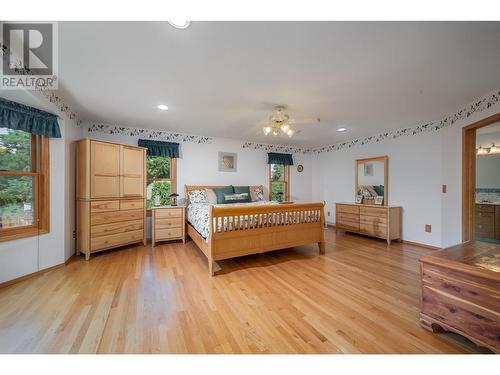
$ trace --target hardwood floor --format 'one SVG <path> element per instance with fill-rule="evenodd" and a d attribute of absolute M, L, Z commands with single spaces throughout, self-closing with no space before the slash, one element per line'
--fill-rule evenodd
<path fill-rule="evenodd" d="M 419 257 L 431 251 L 411 245 L 395 243 L 390 247 L 383 241 L 342 233 L 329 229 L 326 233 L 326 256 L 319 256 L 316 245 L 223 261 L 221 270 L 215 278 L 207 277 L 207 260 L 192 242 L 163 244 L 154 248 L 140 246 L 99 254 L 87 262 L 80 258 L 66 266 L 4 288 L 0 290 L 0 353 L 467 353 L 471 348 L 453 337 L 430 333 L 419 326 L 419 302 L 420 294 Z"/>

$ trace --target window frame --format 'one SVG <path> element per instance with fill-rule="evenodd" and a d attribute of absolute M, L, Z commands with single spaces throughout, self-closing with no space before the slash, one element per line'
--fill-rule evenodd
<path fill-rule="evenodd" d="M 159 181 L 169 181 L 170 183 L 170 189 L 171 193 L 177 193 L 177 158 L 171 157 L 170 158 L 171 162 L 170 163 L 170 178 L 148 178 L 147 175 L 147 169 L 146 172 L 146 189 L 147 191 L 147 186 L 150 182 Z M 152 215 L 152 208 L 147 208 L 146 210 L 146 214 L 148 217 Z M 145 198 L 146 202 L 145 204 L 147 205 L 147 195 Z M 146 161 L 146 169 L 147 167 L 147 159 Z M 147 158 L 149 156 L 146 156 L 146 160 Z"/>
<path fill-rule="evenodd" d="M 0 171 L 0 176 L 4 176 L 33 177 L 33 194 L 34 216 L 34 223 L 31 225 L 6 228 L 0 227 L 0 242 L 10 241 L 12 240 L 36 236 L 42 234 L 50 233 L 50 199 L 49 168 L 49 138 L 45 136 L 31 134 L 31 170 L 26 172 L 24 171 Z"/>
<path fill-rule="evenodd" d="M 284 179 L 282 180 L 272 180 L 272 166 L 276 164 L 270 164 L 268 165 L 269 175 L 269 201 L 272 201 L 272 182 L 283 182 L 285 185 L 285 196 L 283 202 L 287 202 L 290 201 L 290 166 L 288 165 L 284 165 Z"/>

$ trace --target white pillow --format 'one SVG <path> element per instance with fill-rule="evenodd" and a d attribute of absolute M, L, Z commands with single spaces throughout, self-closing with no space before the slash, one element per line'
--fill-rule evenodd
<path fill-rule="evenodd" d="M 206 190 L 207 199 L 208 203 L 213 204 L 217 204 L 217 197 L 215 193 L 212 189 L 206 189 L 205 192 Z"/>
<path fill-rule="evenodd" d="M 209 203 L 206 190 L 193 190 L 188 192 L 189 200 L 190 203 Z"/>
<path fill-rule="evenodd" d="M 264 201 L 264 194 L 262 189 L 260 188 L 252 188 L 251 186 L 250 191 L 250 197 L 252 202 L 259 201 Z"/>

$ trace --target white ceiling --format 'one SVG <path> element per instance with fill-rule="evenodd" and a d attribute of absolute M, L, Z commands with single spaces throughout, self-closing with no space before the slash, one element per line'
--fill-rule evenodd
<path fill-rule="evenodd" d="M 440 119 L 480 96 L 500 87 L 500 22 L 456 22 L 192 22 L 188 29 L 176 30 L 166 22 L 65 22 L 59 24 L 59 59 L 60 93 L 83 120 L 143 128 L 149 128 L 272 143 L 280 143 L 304 146 L 319 146 Z M 321 124 L 301 126 L 302 132 L 291 139 L 265 136 L 261 133 L 262 124 L 275 104 L 287 104 L 290 117 L 301 118 L 321 117 Z M 164 113 L 155 108 L 160 103 L 168 105 L 170 110 Z M 350 130 L 342 135 L 335 131 L 343 125 Z"/>

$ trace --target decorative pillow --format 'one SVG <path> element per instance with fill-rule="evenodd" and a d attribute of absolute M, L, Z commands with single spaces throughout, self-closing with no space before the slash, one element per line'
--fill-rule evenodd
<path fill-rule="evenodd" d="M 217 197 L 213 189 L 206 189 L 205 192 L 206 190 L 207 199 L 210 204 L 217 204 Z"/>
<path fill-rule="evenodd" d="M 225 202 L 223 203 L 245 203 L 249 202 L 249 194 L 247 193 L 238 193 L 240 194 L 235 193 L 233 194 L 225 194 L 224 197 Z"/>
<path fill-rule="evenodd" d="M 223 197 L 227 194 L 228 195 L 234 194 L 234 191 L 233 186 L 225 186 L 227 187 L 220 188 L 216 188 L 212 189 L 216 195 L 217 197 L 217 204 L 224 204 L 225 202 L 225 197 Z"/>
<path fill-rule="evenodd" d="M 252 202 L 259 201 L 264 201 L 264 194 L 262 189 L 260 188 L 251 188 L 250 191 L 250 197 Z"/>
<path fill-rule="evenodd" d="M 239 194 L 246 194 L 247 196 L 247 202 L 250 202 L 250 187 L 248 186 L 234 186 L 234 193 Z"/>
<path fill-rule="evenodd" d="M 208 203 L 208 199 L 207 195 L 206 190 L 193 190 L 188 192 L 189 202 L 192 203 Z"/>

